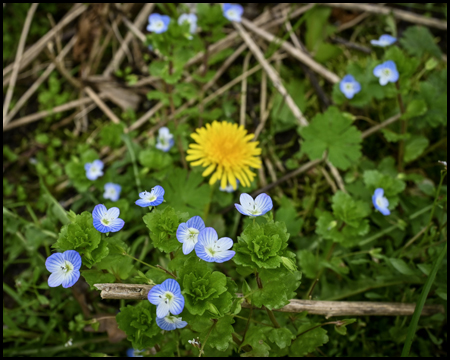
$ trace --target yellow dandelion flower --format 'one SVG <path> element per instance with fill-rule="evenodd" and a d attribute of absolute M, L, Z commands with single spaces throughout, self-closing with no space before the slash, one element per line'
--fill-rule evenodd
<path fill-rule="evenodd" d="M 196 130 L 197 131 L 190 136 L 197 142 L 190 144 L 186 160 L 190 162 L 194 166 L 200 166 L 207 167 L 202 175 L 205 177 L 213 173 L 210 179 L 209 183 L 213 185 L 216 181 L 220 181 L 220 187 L 225 188 L 228 183 L 232 185 L 233 189 L 237 188 L 237 179 L 245 186 L 249 186 L 256 175 L 249 168 L 261 168 L 261 161 L 259 157 L 261 153 L 261 149 L 257 147 L 260 142 L 251 142 L 255 134 L 248 134 L 244 127 L 233 123 L 213 121 L 214 122 Z"/>

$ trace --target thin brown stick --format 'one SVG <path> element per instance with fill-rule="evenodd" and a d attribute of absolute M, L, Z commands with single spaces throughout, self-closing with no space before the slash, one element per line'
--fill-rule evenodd
<path fill-rule="evenodd" d="M 55 63 L 52 62 L 41 75 L 25 93 L 21 97 L 17 102 L 13 109 L 8 113 L 7 118 L 8 118 L 7 123 L 11 120 L 28 100 L 36 91 L 39 87 L 48 77 L 55 68 Z M 56 62 L 62 62 L 64 57 L 67 55 L 74 45 L 76 40 L 76 36 L 75 35 L 63 49 L 56 58 Z"/>
<path fill-rule="evenodd" d="M 362 133 L 362 139 L 363 139 L 386 127 L 399 120 L 401 116 L 401 114 L 397 114 L 385 121 L 375 126 L 374 126 Z"/>
<path fill-rule="evenodd" d="M 87 86 L 83 89 L 86 93 L 97 105 L 110 119 L 113 123 L 118 124 L 120 123 L 120 120 L 112 111 L 101 99 L 89 86 Z"/>
<path fill-rule="evenodd" d="M 247 96 L 247 81 L 248 77 L 244 77 L 241 84 L 241 96 L 240 117 L 240 125 L 245 127 L 246 108 Z M 243 68 L 242 72 L 244 73 L 248 71 L 249 63 L 251 55 L 251 52 L 248 52 L 244 59 Z"/>
<path fill-rule="evenodd" d="M 352 3 L 321 3 L 318 5 L 341 8 L 349 10 L 358 11 L 364 11 L 369 13 L 387 15 L 392 14 L 395 18 L 409 22 L 417 24 L 436 28 L 444 30 L 447 30 L 447 21 L 439 20 L 441 19 L 431 18 L 419 15 L 406 11 L 378 5 L 376 4 Z"/>
<path fill-rule="evenodd" d="M 149 15 L 153 9 L 156 3 L 147 3 L 142 9 L 139 13 L 134 22 L 134 24 L 129 21 L 126 17 L 122 17 L 124 23 L 129 29 L 119 49 L 115 54 L 113 58 L 106 68 L 103 73 L 104 76 L 109 76 L 113 71 L 117 70 L 125 55 L 125 52 L 134 36 L 137 36 L 141 41 L 145 41 L 145 37 L 139 29 L 144 25 Z"/>
<path fill-rule="evenodd" d="M 27 13 L 27 14 L 20 38 L 17 50 L 15 59 L 12 70 L 12 74 L 10 78 L 9 84 L 3 105 L 3 129 L 8 123 L 7 114 L 14 90 L 15 85 L 20 68 L 20 63 L 22 59 L 24 49 L 27 37 L 31 24 L 34 14 L 39 4 L 40 3 L 32 3 Z"/>
<path fill-rule="evenodd" d="M 336 75 L 314 60 L 307 54 L 301 50 L 293 46 L 288 42 L 281 39 L 277 37 L 263 29 L 257 26 L 252 22 L 248 20 L 243 18 L 242 20 L 242 24 L 251 31 L 257 35 L 270 42 L 273 42 L 278 44 L 286 51 L 291 55 L 303 63 L 317 73 L 333 84 L 339 82 L 340 78 Z"/>
<path fill-rule="evenodd" d="M 239 23 L 233 22 L 234 27 L 237 29 L 243 39 L 247 44 L 249 48 L 265 71 L 272 82 L 274 86 L 282 96 L 283 96 L 287 106 L 289 107 L 297 121 L 300 126 L 307 126 L 308 122 L 307 121 L 298 107 L 290 95 L 285 88 L 279 76 L 273 68 L 269 64 L 261 50 L 251 38 L 249 35 Z"/>
<path fill-rule="evenodd" d="M 344 193 L 348 193 L 347 192 L 345 188 L 344 182 L 339 172 L 335 166 L 328 160 L 327 159 L 326 163 L 329 168 L 331 173 L 335 180 L 340 190 L 344 192 Z"/>
<path fill-rule="evenodd" d="M 266 121 L 268 117 L 266 114 L 267 92 L 267 76 L 266 72 L 262 72 L 261 80 L 260 101 L 260 122 L 257 127 L 255 131 L 255 135 L 253 140 L 256 141 L 264 127 Z"/>
<path fill-rule="evenodd" d="M 310 314 L 323 315 L 327 317 L 338 316 L 411 316 L 414 312 L 415 304 L 380 302 L 362 302 L 340 301 L 325 301 L 307 300 L 291 299 L 287 305 L 279 309 L 274 309 L 274 311 L 294 313 L 298 313 L 306 311 Z M 133 284 L 103 283 L 94 285 L 101 292 L 100 296 L 105 299 L 147 300 L 147 295 L 153 285 Z M 442 305 L 427 305 L 423 307 L 422 316 L 429 316 L 438 313 L 444 313 L 444 309 Z M 245 308 L 251 308 L 250 304 L 245 301 L 240 305 Z M 241 294 L 235 294 L 240 298 L 245 297 Z M 254 307 L 253 309 L 263 310 Z"/>
<path fill-rule="evenodd" d="M 19 70 L 23 68 L 36 58 L 36 57 L 47 45 L 61 30 L 65 26 L 75 19 L 85 11 L 87 10 L 87 6 L 80 4 L 76 4 L 59 23 L 46 34 L 38 41 L 28 49 L 24 52 L 22 58 L 20 62 L 20 68 Z M 4 79 L 3 86 L 8 83 L 9 79 L 6 75 L 10 73 L 12 69 L 13 65 L 12 63 L 3 69 L 3 73 Z"/>

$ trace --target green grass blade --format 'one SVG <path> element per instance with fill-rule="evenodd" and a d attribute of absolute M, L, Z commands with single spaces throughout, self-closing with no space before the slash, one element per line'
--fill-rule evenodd
<path fill-rule="evenodd" d="M 429 292 L 433 283 L 437 273 L 442 263 L 444 257 L 447 253 L 447 243 L 445 243 L 444 250 L 440 253 L 438 257 L 435 261 L 431 272 L 425 284 L 417 304 L 410 324 L 408 330 L 407 336 L 401 356 L 406 358 L 409 354 L 412 343 L 416 330 L 421 313 Z"/>

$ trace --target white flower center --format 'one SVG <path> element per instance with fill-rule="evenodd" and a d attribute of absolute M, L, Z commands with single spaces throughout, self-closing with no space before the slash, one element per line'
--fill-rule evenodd
<path fill-rule="evenodd" d="M 230 10 L 227 11 L 228 17 L 233 18 L 237 16 L 237 14 L 235 10 L 230 9 Z"/>
<path fill-rule="evenodd" d="M 149 202 L 152 202 L 156 200 L 157 198 L 157 196 L 151 193 L 146 196 L 146 200 Z"/>
<path fill-rule="evenodd" d="M 384 207 L 384 202 L 382 197 L 378 197 L 376 200 L 377 205 L 380 207 Z"/>
<path fill-rule="evenodd" d="M 100 220 L 103 225 L 108 226 L 110 225 L 111 220 L 109 218 L 105 217 L 104 217 Z"/>
<path fill-rule="evenodd" d="M 383 72 L 384 77 L 389 77 L 391 73 L 390 69 L 384 69 Z"/>
<path fill-rule="evenodd" d="M 155 27 L 158 29 L 162 28 L 164 25 L 162 21 L 158 21 L 155 23 Z"/>
<path fill-rule="evenodd" d="M 62 271 L 67 274 L 69 272 L 73 270 L 73 264 L 70 262 L 66 260 L 65 260 L 63 265 L 60 266 Z"/>
<path fill-rule="evenodd" d="M 353 90 L 353 84 L 351 83 L 346 83 L 345 86 L 346 90 Z"/>
<path fill-rule="evenodd" d="M 166 304 L 170 304 L 171 302 L 175 297 L 175 296 L 172 292 L 168 291 L 167 290 L 164 294 L 159 296 L 159 297 L 161 300 L 161 302 L 164 302 Z"/>
<path fill-rule="evenodd" d="M 200 231 L 194 228 L 188 228 L 188 232 L 189 232 L 188 236 L 188 240 L 197 242 L 198 235 Z"/>

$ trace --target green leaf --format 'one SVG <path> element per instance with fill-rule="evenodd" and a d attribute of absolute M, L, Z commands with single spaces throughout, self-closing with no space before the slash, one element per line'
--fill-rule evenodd
<path fill-rule="evenodd" d="M 413 56 L 422 57 L 424 53 L 427 53 L 434 56 L 439 59 L 441 58 L 441 52 L 439 48 L 435 42 L 433 36 L 428 28 L 423 26 L 411 26 L 403 33 L 400 39 L 400 43 L 406 50 L 409 54 Z"/>
<path fill-rule="evenodd" d="M 80 215 L 77 215 L 72 223 L 62 227 L 57 242 L 52 247 L 60 251 L 75 250 L 79 252 L 82 257 L 82 263 L 90 268 L 108 255 L 109 251 L 108 246 L 106 241 L 101 239 L 101 234 L 94 228 L 92 214 L 88 212 L 84 212 Z"/>
<path fill-rule="evenodd" d="M 352 124 L 352 120 L 339 111 L 336 107 L 332 106 L 325 113 L 316 115 L 311 121 L 309 126 L 305 127 L 299 129 L 301 135 L 304 139 L 303 150 L 311 160 L 321 158 L 326 150 L 328 151 L 329 161 L 339 169 L 346 170 L 360 158 L 361 154 L 361 133 Z"/>
<path fill-rule="evenodd" d="M 132 259 L 128 257 L 123 255 L 123 252 L 128 250 L 127 245 L 116 237 L 111 237 L 107 239 L 109 251 L 110 249 L 108 256 L 101 260 L 96 266 L 99 269 L 107 270 L 113 274 L 118 278 L 125 280 L 130 276 L 130 273 L 134 267 Z"/>
<path fill-rule="evenodd" d="M 300 231 L 303 224 L 303 219 L 298 217 L 297 212 L 293 203 L 288 197 L 284 196 L 280 200 L 280 207 L 276 213 L 276 219 L 278 219 L 285 222 L 286 226 L 287 232 L 293 236 L 296 236 Z"/>
<path fill-rule="evenodd" d="M 236 264 L 246 266 L 271 269 L 279 267 L 281 262 L 281 256 L 285 255 L 286 250 L 288 243 L 289 235 L 286 231 L 285 223 L 269 221 L 261 225 L 256 222 L 249 224 L 238 238 L 238 243 L 234 245 L 233 249 L 237 252 L 233 259 Z"/>
<path fill-rule="evenodd" d="M 206 328 L 201 332 L 200 337 L 200 341 L 204 342 L 209 332 L 209 336 L 206 343 L 209 347 L 213 347 L 220 351 L 225 351 L 228 347 L 232 340 L 232 334 L 234 331 L 233 325 L 234 321 L 233 317 L 229 316 L 225 316 L 217 321 L 210 332 L 210 328 Z"/>
<path fill-rule="evenodd" d="M 162 170 L 167 168 L 172 164 L 172 160 L 169 154 L 157 149 L 149 148 L 150 149 L 145 149 L 139 152 L 138 159 L 140 164 L 145 167 L 149 168 L 151 170 Z"/>
<path fill-rule="evenodd" d="M 389 258 L 389 261 L 395 269 L 404 275 L 417 275 L 415 271 L 409 266 L 408 266 L 404 260 L 400 259 L 393 258 Z"/>
<path fill-rule="evenodd" d="M 115 278 L 112 274 L 98 270 L 81 270 L 81 274 L 89 285 L 91 286 L 91 289 L 95 289 L 93 285 L 95 284 L 104 283 L 114 283 L 116 279 Z"/>
<path fill-rule="evenodd" d="M 129 305 L 121 308 L 119 314 L 117 314 L 116 318 L 119 328 L 124 331 L 127 335 L 128 340 L 132 342 L 132 347 L 136 349 L 143 349 L 148 347 L 152 347 L 157 343 L 161 341 L 163 337 L 161 330 L 156 323 L 156 307 L 147 301 L 142 301 L 136 306 Z"/>
<path fill-rule="evenodd" d="M 418 158 L 425 150 L 428 146 L 429 144 L 429 140 L 425 136 L 417 135 L 419 136 L 414 136 L 407 141 L 405 146 L 405 150 L 404 161 L 407 163 L 411 162 Z"/>
<path fill-rule="evenodd" d="M 367 202 L 354 200 L 350 195 L 345 193 L 339 190 L 332 198 L 332 205 L 333 213 L 337 219 L 341 220 L 348 225 L 355 228 L 359 227 L 362 218 L 367 217 L 370 213 L 370 208 Z"/>
<path fill-rule="evenodd" d="M 96 151 L 92 149 L 88 149 L 81 153 L 81 158 L 73 157 L 70 162 L 66 163 L 65 167 L 65 171 L 69 178 L 73 183 L 76 189 L 80 192 L 85 192 L 94 182 L 86 178 L 86 172 L 83 166 L 87 163 L 90 163 L 99 158 L 99 157 Z"/>
<path fill-rule="evenodd" d="M 217 271 L 213 272 L 209 269 L 205 262 L 195 257 L 191 257 L 180 270 L 178 278 L 181 285 L 182 283 L 182 292 L 185 298 L 185 305 L 191 314 L 196 315 L 203 315 L 206 310 L 211 310 L 215 312 L 209 303 L 222 310 L 231 307 L 232 301 L 232 297 L 224 293 L 227 291 L 227 277 L 222 273 Z M 212 303 L 214 299 L 218 298 L 223 295 L 223 300 Z M 218 317 L 217 314 L 212 314 L 213 317 Z"/>
<path fill-rule="evenodd" d="M 298 332 L 299 336 L 292 344 L 290 348 L 290 356 L 303 356 L 316 350 L 316 348 L 321 346 L 325 344 L 329 341 L 326 330 L 320 327 L 314 329 L 309 331 L 308 330 L 315 326 L 311 324 L 307 324 L 299 327 Z"/>
<path fill-rule="evenodd" d="M 241 356 L 246 357 L 269 357 L 269 350 L 271 350 L 270 346 L 267 342 L 268 340 L 266 334 L 271 331 L 272 327 L 262 326 L 250 326 L 246 334 L 245 340 L 242 344 L 241 347 L 249 345 L 253 348 L 250 352 L 246 352 Z"/>
<path fill-rule="evenodd" d="M 424 99 L 415 99 L 408 103 L 405 113 L 400 117 L 403 119 L 408 119 L 419 116 L 423 115 L 427 110 L 427 105 Z"/>
<path fill-rule="evenodd" d="M 419 98 L 425 100 L 428 109 L 425 114 L 417 119 L 418 120 L 417 124 L 423 128 L 428 124 L 433 128 L 441 125 L 445 125 L 447 120 L 447 70 L 446 68 L 440 71 L 434 71 L 426 82 L 421 82 L 420 85 Z"/>
<path fill-rule="evenodd" d="M 165 200 L 180 212 L 188 212 L 192 216 L 203 216 L 207 205 L 210 200 L 210 189 L 208 185 L 201 185 L 203 178 L 200 173 L 192 172 L 190 174 L 184 169 L 175 168 L 172 172 L 169 172 L 166 179 L 160 184 L 165 190 Z"/>
<path fill-rule="evenodd" d="M 285 328 L 272 328 L 267 334 L 267 339 L 276 344 L 280 349 L 290 346 L 291 342 L 291 340 L 295 338 L 295 337 L 289 329 Z"/>
<path fill-rule="evenodd" d="M 169 253 L 175 251 L 182 246 L 176 237 L 176 232 L 180 223 L 187 221 L 189 218 L 189 214 L 187 213 L 176 212 L 172 207 L 168 206 L 162 210 L 156 209 L 142 217 L 144 222 L 150 230 L 150 237 L 155 247 L 162 251 Z"/>
<path fill-rule="evenodd" d="M 271 310 L 280 308 L 288 304 L 289 300 L 296 297 L 295 291 L 300 284 L 301 272 L 291 272 L 283 267 L 275 269 L 262 269 L 259 273 L 259 277 L 261 280 L 263 287 L 262 289 L 256 289 L 252 296 L 252 304 L 257 307 L 265 306 Z"/>
<path fill-rule="evenodd" d="M 310 251 L 308 250 L 302 250 L 297 253 L 297 256 L 299 260 L 300 268 L 302 272 L 307 278 L 311 279 L 315 279 L 318 273 L 319 268 L 318 264 L 319 265 L 315 255 Z"/>
<path fill-rule="evenodd" d="M 99 145 L 104 146 L 109 146 L 112 148 L 116 148 L 122 145 L 122 136 L 125 125 L 121 123 L 120 124 L 110 123 L 102 128 L 100 134 L 100 138 Z"/>

